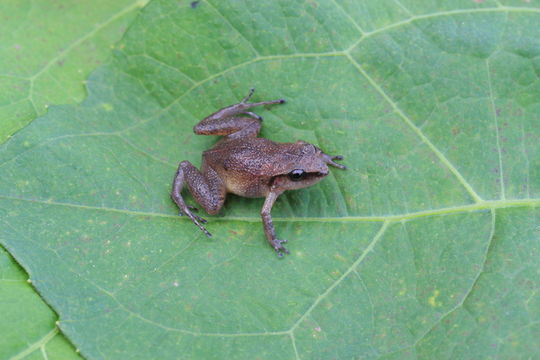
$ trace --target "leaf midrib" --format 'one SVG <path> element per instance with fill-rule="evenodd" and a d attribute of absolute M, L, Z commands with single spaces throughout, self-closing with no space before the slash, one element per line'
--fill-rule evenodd
<path fill-rule="evenodd" d="M 531 199 L 521 199 L 491 200 L 457 206 L 440 208 L 431 210 L 424 210 L 394 215 L 356 216 L 332 217 L 273 217 L 273 221 L 280 222 L 386 222 L 384 221 L 396 222 L 426 217 L 477 211 L 486 210 L 494 210 L 503 208 L 518 207 L 533 207 L 540 206 L 540 199 L 533 198 Z M 32 199 L 12 196 L 0 195 L 0 199 L 16 201 L 21 201 L 45 205 L 49 205 L 88 210 L 120 213 L 133 216 L 166 218 L 188 220 L 174 214 L 170 214 L 135 210 L 113 208 L 54 201 L 50 200 Z M 222 222 L 226 221 L 237 222 L 261 222 L 260 217 L 224 216 L 210 217 L 211 221 L 217 221 Z"/>

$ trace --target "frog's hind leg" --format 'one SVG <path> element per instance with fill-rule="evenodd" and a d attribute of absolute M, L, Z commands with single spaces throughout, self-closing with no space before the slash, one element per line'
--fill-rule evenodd
<path fill-rule="evenodd" d="M 245 117 L 241 116 L 239 117 L 229 117 L 218 121 L 206 122 L 202 121 L 194 127 L 194 132 L 198 134 L 207 135 L 222 135 L 230 138 L 234 138 L 246 136 L 251 136 L 256 137 L 261 129 L 261 121 L 252 117 Z"/>
<path fill-rule="evenodd" d="M 207 222 L 202 218 L 193 214 L 189 206 L 187 206 L 181 194 L 184 182 L 186 182 L 191 193 L 196 200 L 205 210 L 208 214 L 216 214 L 221 208 L 224 202 L 226 194 L 226 188 L 222 181 L 214 170 L 210 168 L 203 169 L 205 174 L 202 173 L 188 161 L 182 161 L 179 166 L 173 184 L 171 196 L 179 208 L 181 213 L 189 217 L 195 225 L 197 225 L 209 238 L 211 235 L 202 224 Z"/>
<path fill-rule="evenodd" d="M 193 129 L 196 134 L 207 135 L 229 135 L 239 131 L 247 127 L 256 127 L 254 121 L 260 122 L 263 118 L 247 109 L 254 107 L 264 105 L 281 104 L 286 101 L 282 99 L 252 103 L 247 102 L 251 97 L 255 89 L 251 89 L 250 93 L 239 103 L 223 108 L 208 116 L 196 125 L 195 125 Z M 247 115 L 247 117 L 237 117 L 242 114 L 243 115 Z M 252 130 L 247 132 L 252 134 Z"/>
<path fill-rule="evenodd" d="M 238 117 L 236 118 L 232 118 L 236 121 L 241 122 L 243 126 L 238 129 L 238 130 L 227 135 L 225 139 L 234 139 L 248 137 L 257 137 L 260 131 L 261 127 L 261 122 L 257 119 L 245 117 Z"/>

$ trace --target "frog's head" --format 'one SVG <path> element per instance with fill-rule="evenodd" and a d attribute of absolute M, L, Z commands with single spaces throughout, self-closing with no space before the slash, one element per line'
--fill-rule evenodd
<path fill-rule="evenodd" d="M 340 155 L 336 156 L 332 156 L 324 153 L 321 149 L 311 144 L 301 141 L 297 141 L 288 149 L 287 153 L 289 160 L 281 171 L 280 175 L 275 177 L 273 185 L 275 189 L 283 190 L 290 190 L 308 187 L 318 182 L 329 174 L 328 165 L 342 169 L 347 169 L 344 165 L 334 162 L 334 160 L 340 160 L 344 158 Z"/>

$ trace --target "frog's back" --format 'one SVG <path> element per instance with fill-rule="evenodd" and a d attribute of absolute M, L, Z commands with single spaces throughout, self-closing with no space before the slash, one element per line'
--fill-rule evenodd
<path fill-rule="evenodd" d="M 285 145 L 263 138 L 245 138 L 243 139 L 236 139 L 217 143 L 215 147 L 202 153 L 204 158 L 213 168 L 223 167 L 226 171 L 232 171 L 241 172 L 257 176 L 273 175 L 278 161 L 281 145 Z"/>

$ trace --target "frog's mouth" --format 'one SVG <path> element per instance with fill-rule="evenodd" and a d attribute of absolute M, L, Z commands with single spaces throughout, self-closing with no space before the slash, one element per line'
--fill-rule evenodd
<path fill-rule="evenodd" d="M 310 172 L 305 174 L 303 180 L 307 181 L 312 180 L 318 180 L 323 178 L 329 174 L 329 172 L 327 171 L 325 172 Z"/>

